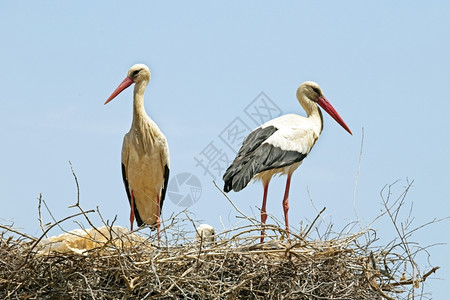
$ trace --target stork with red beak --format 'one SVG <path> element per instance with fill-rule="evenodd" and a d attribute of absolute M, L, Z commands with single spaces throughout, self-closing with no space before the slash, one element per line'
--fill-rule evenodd
<path fill-rule="evenodd" d="M 261 221 L 262 225 L 261 236 L 261 244 L 264 240 L 264 226 L 267 218 L 266 205 L 268 186 L 271 179 L 275 174 L 287 174 L 287 179 L 284 197 L 282 202 L 284 213 L 286 231 L 289 238 L 289 226 L 288 217 L 289 203 L 288 199 L 292 173 L 299 167 L 303 160 L 309 153 L 322 132 L 323 126 L 323 116 L 318 106 L 322 107 L 328 114 L 348 132 L 352 133 L 346 124 L 323 94 L 319 85 L 310 81 L 301 84 L 297 91 L 297 98 L 306 113 L 307 117 L 294 114 L 285 115 L 269 121 L 255 129 L 246 137 L 236 157 L 223 176 L 225 193 L 233 190 L 237 192 L 245 188 L 252 179 L 261 180 L 264 188 L 263 201 L 261 209 Z"/>
<path fill-rule="evenodd" d="M 158 236 L 158 241 L 160 236 L 160 216 L 166 192 L 169 174 L 169 151 L 166 139 L 162 132 L 154 121 L 150 119 L 145 110 L 144 105 L 144 93 L 151 76 L 149 68 L 145 65 L 141 64 L 136 64 L 130 68 L 126 77 L 123 81 L 105 102 L 105 104 L 113 99 L 130 85 L 134 83 L 133 118 L 131 128 L 124 138 L 123 142 L 121 159 L 123 180 L 131 208 L 130 215 L 130 226 L 132 231 L 135 217 L 139 227 L 146 224 L 151 226 L 152 229 L 157 228 Z"/>

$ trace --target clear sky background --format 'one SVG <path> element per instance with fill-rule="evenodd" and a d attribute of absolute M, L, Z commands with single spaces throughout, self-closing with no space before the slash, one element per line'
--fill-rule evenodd
<path fill-rule="evenodd" d="M 305 114 L 294 96 L 298 85 L 305 80 L 316 81 L 353 132 L 352 137 L 328 116 L 324 117 L 324 130 L 312 152 L 292 178 L 290 220 L 294 230 L 312 221 L 317 213 L 310 200 L 320 209 L 326 205 L 324 218 L 333 223 L 337 232 L 356 218 L 353 205 L 363 127 L 364 139 L 355 203 L 361 224 L 369 224 L 383 209 L 380 192 L 385 185 L 400 180 L 393 188 L 392 197 L 397 198 L 409 182 L 414 181 L 406 199 L 404 219 L 413 203 L 413 227 L 450 215 L 449 193 L 450 175 L 449 96 L 447 90 L 450 83 L 450 3 L 446 1 L 244 1 L 162 1 L 158 4 L 148 1 L 122 2 L 1 1 L 0 6 L 0 135 L 2 143 L 0 150 L 1 224 L 12 224 L 30 234 L 40 234 L 36 201 L 40 192 L 56 218 L 60 219 L 76 212 L 68 207 L 76 201 L 76 188 L 68 161 L 72 162 L 81 187 L 81 203 L 85 209 L 99 207 L 104 217 L 111 220 L 117 215 L 117 225 L 129 226 L 129 206 L 121 179 L 120 154 L 123 135 L 129 130 L 132 114 L 132 89 L 128 89 L 105 107 L 104 101 L 125 77 L 128 70 L 134 63 L 146 63 L 153 74 L 145 98 L 146 111 L 167 136 L 171 154 L 171 179 L 182 173 L 192 174 L 200 181 L 202 192 L 199 200 L 188 208 L 195 219 L 220 229 L 244 224 L 229 203 L 213 185 L 211 176 L 198 165 L 195 158 L 201 159 L 208 146 L 214 145 L 223 157 L 234 158 L 234 154 L 221 138 L 236 118 L 252 128 L 257 126 L 245 112 L 246 106 L 255 107 L 255 99 L 263 91 L 283 113 Z M 411 239 L 423 247 L 438 243 L 445 243 L 429 249 L 431 265 L 442 268 L 425 283 L 436 300 L 448 297 L 450 271 L 449 220 L 420 229 Z M 249 216 L 257 214 L 262 198 L 262 185 L 256 182 L 239 193 L 230 192 L 231 199 Z M 285 178 L 275 178 L 269 188 L 268 213 L 282 220 L 282 201 Z M 392 224 L 385 218 L 371 225 L 383 241 L 396 237 Z M 183 209 L 167 197 L 162 216 L 167 218 Z M 64 229 L 78 228 L 70 220 Z M 427 257 L 421 261 L 421 266 L 427 266 Z"/>

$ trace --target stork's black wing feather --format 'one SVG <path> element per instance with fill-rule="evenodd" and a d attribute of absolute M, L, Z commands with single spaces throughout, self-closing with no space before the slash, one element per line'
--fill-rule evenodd
<path fill-rule="evenodd" d="M 127 178 L 126 173 L 125 165 L 122 162 L 122 175 L 124 184 L 128 198 L 131 207 L 131 194 L 130 192 Z M 144 223 L 141 218 L 139 214 L 139 212 L 136 205 L 134 205 L 134 213 L 136 220 L 137 223 L 139 227 L 143 225 Z"/>
<path fill-rule="evenodd" d="M 167 189 L 168 182 L 170 170 L 168 166 L 169 165 L 165 165 L 164 178 L 164 185 L 162 191 L 161 189 L 160 210 L 160 214 L 162 211 L 162 209 L 166 193 Z"/>
<path fill-rule="evenodd" d="M 285 167 L 301 161 L 308 155 L 306 154 L 295 151 L 284 150 L 280 148 L 267 143 L 264 143 L 251 153 L 242 159 L 239 164 L 239 172 L 235 173 L 232 177 L 230 177 L 226 183 L 226 188 L 229 190 L 239 191 L 246 187 L 253 177 L 257 174 L 264 171 Z"/>

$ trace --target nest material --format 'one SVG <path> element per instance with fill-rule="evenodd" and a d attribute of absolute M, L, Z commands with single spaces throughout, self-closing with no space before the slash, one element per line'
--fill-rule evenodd
<path fill-rule="evenodd" d="M 395 252 L 399 248 L 390 246 L 389 252 L 385 247 L 376 248 L 371 245 L 375 239 L 374 232 L 366 231 L 327 240 L 308 240 L 304 237 L 292 235 L 289 242 L 283 241 L 284 231 L 276 226 L 269 226 L 265 229 L 273 234 L 265 244 L 259 244 L 259 226 L 253 225 L 216 235 L 216 241 L 207 243 L 187 238 L 185 233 L 177 233 L 185 238 L 184 243 L 163 241 L 163 246 L 155 247 L 152 236 L 142 240 L 130 239 L 126 234 L 110 235 L 110 240 L 98 242 L 98 246 L 81 254 L 50 252 L 46 255 L 37 255 L 36 240 L 29 241 L 11 237 L 8 229 L 2 232 L 0 242 L 0 299 L 170 299 L 175 298 L 198 299 L 402 299 L 414 292 L 414 286 L 425 280 L 437 267 L 424 274 L 416 274 L 407 280 L 409 260 L 406 254 Z"/>
<path fill-rule="evenodd" d="M 186 233 L 179 224 L 193 222 L 187 214 L 187 219 L 172 218 L 164 223 L 162 246 L 156 246 L 154 237 L 143 237 L 144 228 L 137 233 L 119 229 L 106 222 L 98 211 L 104 225 L 103 229 L 96 228 L 87 215 L 95 210 L 84 211 L 79 204 L 79 189 L 77 203 L 71 207 L 77 207 L 81 212 L 44 226 L 41 217 L 41 202 L 45 203 L 40 195 L 38 208 L 41 227 L 44 232 L 38 239 L 7 226 L 0 225 L 3 230 L 0 234 L 0 299 L 243 299 L 413 299 L 420 296 L 426 296 L 422 283 L 440 267 L 433 267 L 423 274 L 414 259 L 427 248 L 408 241 L 414 231 L 440 220 L 435 220 L 411 230 L 411 215 L 407 216 L 406 222 L 398 226 L 399 211 L 404 205 L 404 199 L 412 183 L 411 182 L 397 200 L 390 202 L 391 188 L 395 183 L 386 187 L 386 196 L 381 192 L 385 210 L 377 219 L 387 214 L 398 235 L 389 243 L 379 246 L 374 245 L 378 239 L 376 231 L 367 229 L 347 234 L 331 232 L 332 225 L 328 225 L 324 233 L 314 238 L 310 236 L 312 231 L 320 233 L 320 226 L 314 225 L 325 208 L 317 216 L 313 222 L 298 234 L 291 233 L 290 239 L 286 240 L 286 232 L 278 226 L 266 226 L 266 232 L 271 234 L 263 245 L 258 242 L 261 228 L 255 220 L 247 217 L 227 198 L 240 214 L 253 224 L 223 232 L 213 237 L 197 230 Z M 53 251 L 44 238 L 51 229 L 72 218 L 82 215 L 92 228 L 74 231 L 69 234 L 85 240 L 58 249 L 73 249 L 69 252 Z M 85 251 L 80 250 L 79 245 L 86 247 Z M 78 182 L 72 168 L 73 174 L 78 188 Z"/>

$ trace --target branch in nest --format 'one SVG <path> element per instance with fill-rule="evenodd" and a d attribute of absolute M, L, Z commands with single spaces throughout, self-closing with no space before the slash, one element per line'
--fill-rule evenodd
<path fill-rule="evenodd" d="M 429 271 L 425 273 L 422 277 L 418 279 L 414 279 L 412 278 L 407 280 L 403 280 L 399 282 L 396 282 L 389 285 L 394 287 L 397 286 L 412 285 L 416 285 L 417 283 L 424 282 L 430 275 L 434 273 L 440 268 L 439 266 L 435 266 Z"/>

